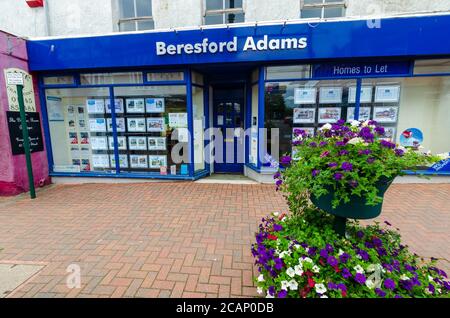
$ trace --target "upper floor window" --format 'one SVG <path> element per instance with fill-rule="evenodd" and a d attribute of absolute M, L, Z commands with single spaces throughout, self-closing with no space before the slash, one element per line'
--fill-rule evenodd
<path fill-rule="evenodd" d="M 228 24 L 233 23 L 244 22 L 243 0 L 205 0 L 206 4 L 206 8 L 204 21 L 206 25 L 219 24 Z"/>
<path fill-rule="evenodd" d="M 301 9 L 301 18 L 328 18 L 343 17 L 345 14 L 345 0 L 301 0 L 302 4 Z"/>
<path fill-rule="evenodd" d="M 120 14 L 119 23 L 119 31 L 126 31 L 149 30 L 154 29 L 154 23 L 152 15 L 152 0 L 119 0 L 119 10 Z"/>

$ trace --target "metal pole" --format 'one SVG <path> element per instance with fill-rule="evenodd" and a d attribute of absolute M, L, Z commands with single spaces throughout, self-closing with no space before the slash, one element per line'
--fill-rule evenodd
<path fill-rule="evenodd" d="M 21 124 L 22 130 L 23 144 L 26 160 L 29 184 L 30 194 L 31 199 L 36 198 L 35 190 L 33 173 L 32 168 L 31 154 L 29 140 L 28 128 L 23 97 L 23 85 L 17 85 L 18 102 L 20 111 Z"/>

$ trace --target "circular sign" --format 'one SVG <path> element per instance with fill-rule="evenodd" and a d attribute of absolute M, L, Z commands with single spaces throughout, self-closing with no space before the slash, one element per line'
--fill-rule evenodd
<path fill-rule="evenodd" d="M 418 147 L 422 144 L 423 140 L 423 135 L 422 131 L 416 128 L 409 128 L 402 132 L 400 136 L 400 145 L 404 147 Z"/>

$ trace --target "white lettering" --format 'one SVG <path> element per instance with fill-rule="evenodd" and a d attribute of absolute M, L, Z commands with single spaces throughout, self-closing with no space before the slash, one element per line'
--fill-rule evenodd
<path fill-rule="evenodd" d="M 165 55 L 166 53 L 166 44 L 163 42 L 156 42 L 156 50 L 157 55 Z"/>
<path fill-rule="evenodd" d="M 257 50 L 253 37 L 247 37 L 246 41 L 243 48 L 243 51 L 246 51 L 250 49 L 251 50 L 255 51 Z"/>

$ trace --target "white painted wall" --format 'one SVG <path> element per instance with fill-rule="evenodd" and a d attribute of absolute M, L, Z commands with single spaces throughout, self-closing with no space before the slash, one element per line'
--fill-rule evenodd
<path fill-rule="evenodd" d="M 47 29 L 45 8 L 30 8 L 24 0 L 0 0 L 0 30 L 23 36 L 46 36 L 100 34 L 118 31 L 117 23 L 118 19 L 118 0 L 45 0 L 48 13 L 48 33 Z M 400 13 L 425 12 L 450 12 L 450 0 L 435 0 L 431 1 L 419 0 L 346 0 L 347 5 L 346 16 L 390 15 Z M 205 0 L 152 0 L 153 14 L 156 29 L 199 26 L 203 23 Z M 275 20 L 299 19 L 302 0 L 244 0 L 244 5 L 245 18 L 247 22 Z"/>

